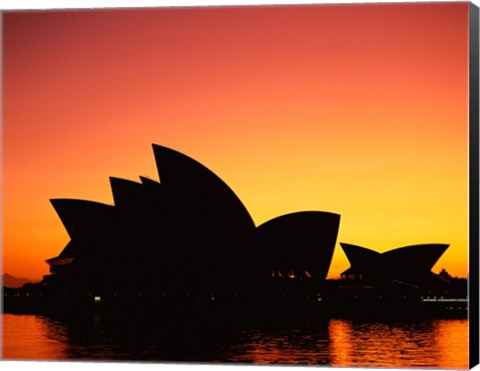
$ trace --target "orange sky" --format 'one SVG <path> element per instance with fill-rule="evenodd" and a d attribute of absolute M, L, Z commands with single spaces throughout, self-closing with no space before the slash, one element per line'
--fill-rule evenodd
<path fill-rule="evenodd" d="M 4 273 L 38 279 L 49 270 L 43 260 L 58 255 L 68 241 L 68 236 L 48 199 L 60 197 L 77 198 L 112 203 L 108 177 L 115 176 L 135 180 L 141 175 L 157 178 L 151 143 L 167 146 L 193 157 L 214 171 L 237 193 L 258 225 L 281 214 L 304 210 L 323 210 L 342 215 L 338 241 L 361 245 L 381 252 L 404 245 L 434 242 L 452 244 L 434 268 L 434 273 L 445 267 L 452 275 L 467 275 L 468 225 L 468 3 L 432 3 L 426 4 L 342 5 L 95 11 L 14 12 L 3 15 L 3 257 Z M 333 278 L 350 266 L 338 243 L 329 275 Z"/>

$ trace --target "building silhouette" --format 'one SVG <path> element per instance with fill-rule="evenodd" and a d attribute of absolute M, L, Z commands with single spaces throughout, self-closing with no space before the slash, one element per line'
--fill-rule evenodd
<path fill-rule="evenodd" d="M 322 212 L 307 211 L 284 215 L 273 219 L 259 226 L 256 231 L 255 238 L 255 246 L 258 253 L 256 261 L 258 271 L 268 274 L 275 278 L 289 278 L 312 279 L 320 283 L 327 275 L 335 246 L 340 219 L 338 214 Z"/>
<path fill-rule="evenodd" d="M 340 243 L 350 263 L 350 267 L 342 273 L 340 280 L 326 280 L 336 243 L 341 215 L 319 211 L 302 211 L 279 216 L 257 227 L 241 200 L 217 175 L 190 157 L 165 147 L 153 145 L 160 182 L 141 176 L 138 182 L 112 177 L 110 181 L 114 204 L 110 205 L 85 200 L 69 199 L 51 199 L 52 204 L 71 239 L 57 257 L 46 260 L 51 270 L 41 283 L 4 291 L 4 310 L 12 312 L 57 313 L 62 312 L 87 313 L 93 310 L 115 315 L 139 310 L 146 313 L 165 313 L 183 319 L 203 314 L 227 312 L 240 319 L 264 313 L 269 318 L 276 313 L 299 318 L 308 314 L 332 316 L 389 316 L 393 314 L 465 316 L 467 306 L 467 281 L 449 276 L 445 271 L 438 276 L 430 271 L 449 245 L 445 244 L 428 244 L 408 246 L 381 253 L 355 245 Z"/>
<path fill-rule="evenodd" d="M 257 228 L 244 205 L 231 189 L 215 174 L 197 161 L 169 148 L 153 145 L 160 182 L 140 176 L 140 182 L 110 177 L 114 205 L 74 199 L 51 199 L 52 203 L 71 239 L 59 255 L 46 261 L 50 268 L 50 275 L 44 276 L 43 284 L 48 292 L 60 295 L 141 295 L 145 297 L 176 297 L 186 295 L 196 297 L 235 295 L 249 296 L 272 285 L 290 287 L 292 282 L 307 282 L 316 287 L 323 283 L 327 275 L 336 241 L 340 218 L 337 214 L 315 211 L 294 213 L 275 218 Z"/>
<path fill-rule="evenodd" d="M 394 287 L 421 292 L 433 289 L 440 289 L 445 281 L 438 275 L 431 272 L 432 268 L 449 246 L 448 244 L 421 244 L 402 247 L 387 251 L 383 253 L 379 253 L 370 249 L 354 245 L 343 243 L 340 244 L 351 265 L 348 269 L 341 273 L 342 279 L 365 282 L 390 289 Z"/>

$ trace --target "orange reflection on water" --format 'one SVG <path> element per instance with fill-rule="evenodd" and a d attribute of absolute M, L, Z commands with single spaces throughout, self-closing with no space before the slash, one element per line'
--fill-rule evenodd
<path fill-rule="evenodd" d="M 378 323 L 332 319 L 329 324 L 329 330 L 331 362 L 332 366 L 399 367 L 468 368 L 468 320 L 443 320 L 412 323 Z"/>
<path fill-rule="evenodd" d="M 239 329 L 232 335 L 200 339 L 206 343 L 208 352 L 190 353 L 181 342 L 170 352 L 161 341 L 150 343 L 151 339 L 143 343 L 144 334 L 142 329 L 125 327 L 126 333 L 134 340 L 125 342 L 125 338 L 109 328 L 101 326 L 100 315 L 85 322 L 66 323 L 42 316 L 3 314 L 3 358 L 23 360 L 84 359 L 111 360 L 117 359 L 132 360 L 174 360 L 180 362 L 190 360 L 201 362 L 246 362 L 258 364 L 316 364 L 336 366 L 361 367 L 425 368 L 456 369 L 468 368 L 468 320 L 441 319 L 418 322 L 383 322 L 337 319 L 326 319 L 318 321 L 299 321 L 287 324 L 288 320 L 261 326 L 254 329 Z M 197 343 L 186 342 L 190 348 Z M 88 327 L 87 331 L 83 331 L 84 326 Z M 144 344 L 138 348 L 137 343 Z"/>
<path fill-rule="evenodd" d="M 331 350 L 333 355 L 332 360 L 332 365 L 344 365 L 351 364 L 351 361 L 353 352 L 352 345 L 350 341 L 350 328 L 349 324 L 345 321 L 341 320 L 330 320 L 328 330 L 329 336 L 332 337 L 332 341 L 330 345 Z"/>
<path fill-rule="evenodd" d="M 468 368 L 468 352 L 465 348 L 465 344 L 468 344 L 468 322 L 465 320 L 451 320 L 449 321 L 438 321 L 435 333 L 436 345 L 439 350 L 439 363 L 441 363 L 443 368 Z"/>
<path fill-rule="evenodd" d="M 14 360 L 54 360 L 67 359 L 66 348 L 64 344 L 66 340 L 65 328 L 57 326 L 45 317 L 29 315 L 3 314 L 2 318 L 3 322 L 2 327 L 3 334 L 2 339 L 2 358 Z"/>

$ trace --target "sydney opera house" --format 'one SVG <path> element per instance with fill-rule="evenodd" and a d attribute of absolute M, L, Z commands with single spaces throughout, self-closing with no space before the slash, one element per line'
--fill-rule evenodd
<path fill-rule="evenodd" d="M 78 307 L 83 304 L 114 308 L 130 303 L 150 308 L 172 304 L 175 308 L 194 307 L 201 303 L 232 303 L 235 308 L 242 302 L 248 308 L 251 303 L 272 304 L 275 309 L 289 303 L 295 308 L 303 308 L 300 304 L 315 304 L 315 314 L 320 304 L 327 314 L 329 307 L 334 314 L 344 309 L 357 311 L 362 300 L 367 308 L 412 297 L 417 304 L 423 296 L 440 294 L 467 295 L 464 282 L 452 284 L 446 278 L 431 272 L 432 267 L 449 246 L 444 244 L 429 244 L 404 247 L 381 253 L 362 247 L 344 243 L 340 244 L 351 265 L 341 276 L 341 280 L 326 280 L 336 243 L 340 220 L 339 214 L 316 211 L 297 212 L 277 217 L 257 227 L 245 206 L 231 189 L 215 174 L 197 161 L 169 148 L 153 145 L 160 182 L 140 176 L 139 182 L 111 177 L 110 182 L 114 205 L 75 199 L 56 199 L 50 200 L 71 239 L 58 256 L 47 260 L 50 270 L 41 283 L 24 288 L 22 292 L 12 292 L 5 301 L 7 310 L 21 308 L 19 298 L 28 297 L 30 308 L 36 308 L 40 302 L 45 308 Z"/>
<path fill-rule="evenodd" d="M 43 285 L 50 292 L 80 295 L 118 295 L 123 294 L 159 296 L 191 295 L 196 297 L 230 295 L 250 296 L 273 287 L 289 287 L 293 284 L 314 287 L 322 286 L 327 274 L 336 242 L 340 218 L 337 214 L 315 211 L 299 212 L 281 216 L 256 227 L 246 208 L 232 190 L 216 175 L 200 163 L 178 152 L 155 144 L 153 147 L 160 183 L 142 176 L 139 182 L 110 177 L 114 205 L 74 199 L 53 199 L 51 202 L 67 231 L 71 240 L 59 255 L 48 260 L 51 274 L 44 276 Z"/>

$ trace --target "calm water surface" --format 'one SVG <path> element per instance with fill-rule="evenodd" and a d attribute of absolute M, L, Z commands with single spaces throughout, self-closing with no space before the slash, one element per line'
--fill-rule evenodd
<path fill-rule="evenodd" d="M 154 324 L 137 319 L 111 323 L 98 315 L 76 320 L 63 320 L 34 315 L 3 314 L 3 359 L 63 360 L 68 359 L 97 360 L 125 360 L 211 362 L 235 362 L 265 364 L 274 363 L 343 366 L 409 367 L 468 368 L 468 321 L 464 319 L 448 319 L 423 321 L 383 322 L 334 319 L 301 322 L 287 325 L 273 322 L 254 327 L 242 326 L 203 326 L 175 323 Z"/>

